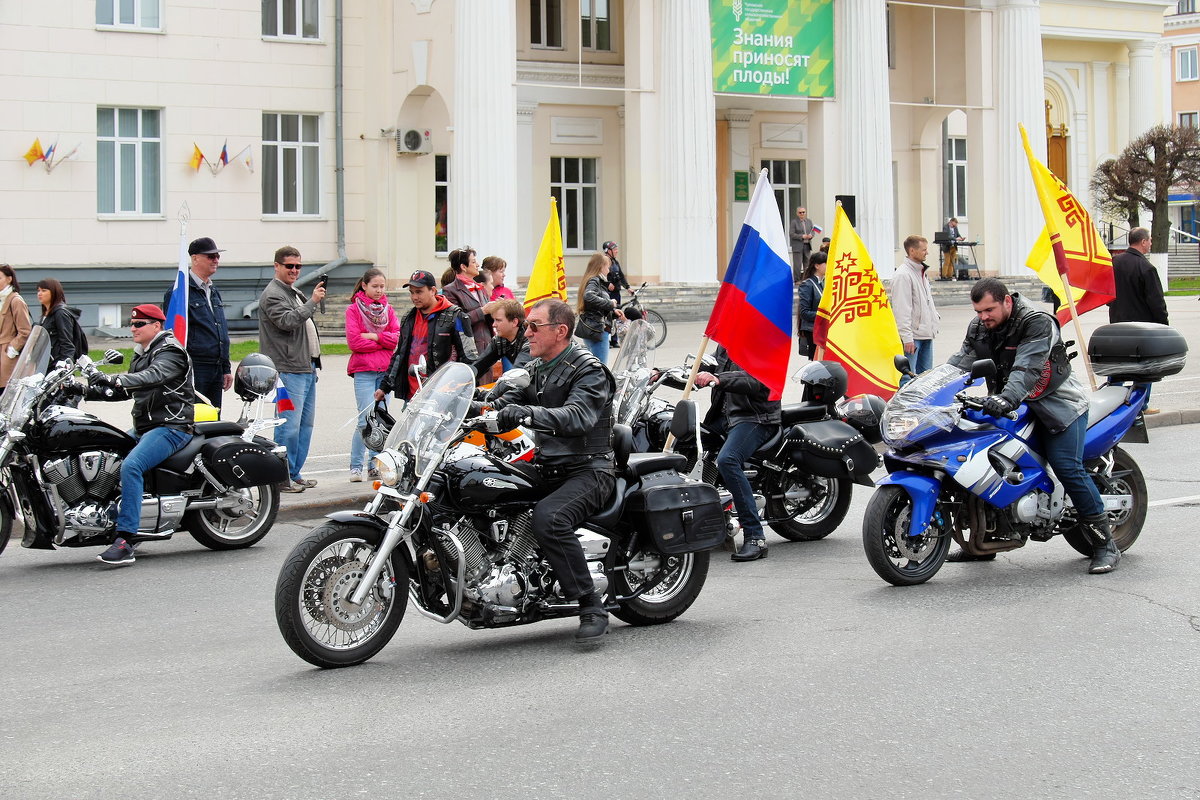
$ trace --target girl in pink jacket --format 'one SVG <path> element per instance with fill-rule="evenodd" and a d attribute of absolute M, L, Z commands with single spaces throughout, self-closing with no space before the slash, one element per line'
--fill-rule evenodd
<path fill-rule="evenodd" d="M 367 449 L 361 437 L 367 414 L 374 405 L 374 394 L 385 374 L 398 340 L 399 321 L 386 296 L 386 278 L 382 270 L 371 267 L 355 285 L 350 305 L 346 309 L 346 337 L 351 353 L 347 368 L 348 374 L 353 378 L 356 403 L 359 413 L 359 420 L 352 438 L 350 462 L 350 482 L 363 481 L 364 464 L 367 460 Z M 373 466 L 367 471 L 370 478 L 377 478 L 377 472 Z"/>

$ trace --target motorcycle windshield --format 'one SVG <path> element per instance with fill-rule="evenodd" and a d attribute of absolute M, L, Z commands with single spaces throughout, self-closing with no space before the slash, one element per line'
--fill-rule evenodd
<path fill-rule="evenodd" d="M 949 364 L 941 364 L 906 384 L 888 401 L 881 425 L 884 440 L 892 447 L 902 447 L 940 431 L 948 431 L 954 427 L 960 417 L 958 404 L 954 402 L 954 395 L 964 387 L 964 371 Z"/>
<path fill-rule="evenodd" d="M 622 340 L 620 349 L 612 368 L 616 383 L 613 407 L 614 420 L 620 424 L 632 425 L 638 415 L 649 384 L 653 357 L 655 336 L 652 328 L 643 318 L 630 322 Z"/>
<path fill-rule="evenodd" d="M 385 443 L 385 449 L 397 450 L 406 442 L 415 457 L 414 472 L 418 475 L 424 474 L 430 465 L 440 463 L 449 444 L 455 437 L 470 408 L 475 384 L 474 371 L 467 365 L 457 362 L 450 362 L 435 372 L 405 407 L 392 429 Z"/>
<path fill-rule="evenodd" d="M 10 422 L 16 417 L 18 412 L 28 407 L 40 389 L 41 380 L 34 377 L 44 374 L 49 364 L 51 349 L 50 337 L 45 328 L 41 326 L 34 326 L 29 337 L 16 362 L 0 403 L 0 415 Z"/>

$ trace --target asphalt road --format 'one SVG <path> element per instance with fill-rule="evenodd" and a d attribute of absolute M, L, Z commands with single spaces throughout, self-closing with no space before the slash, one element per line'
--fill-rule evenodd
<path fill-rule="evenodd" d="M 95 550 L 25 551 L 14 544 L 0 556 L 0 639 L 4 644 L 0 686 L 0 796 L 7 798 L 94 798 L 573 797 L 1191 798 L 1200 796 L 1200 730 L 1195 688 L 1200 679 L 1200 553 L 1194 543 L 1200 479 L 1194 467 L 1200 425 L 1152 431 L 1152 444 L 1130 446 L 1148 480 L 1152 507 L 1142 537 L 1111 576 L 1088 576 L 1084 561 L 1059 539 L 1005 554 L 992 564 L 948 565 L 927 585 L 898 590 L 877 579 L 863 556 L 860 526 L 868 491 L 859 488 L 844 526 L 821 542 L 791 544 L 771 535 L 768 560 L 735 565 L 716 552 L 706 588 L 690 611 L 671 625 L 637 629 L 618 622 L 602 648 L 583 655 L 571 647 L 572 620 L 488 633 L 438 625 L 410 612 L 392 644 L 366 665 L 336 672 L 311 669 L 284 645 L 273 618 L 273 588 L 279 566 L 307 524 L 279 524 L 260 544 L 244 552 L 214 553 L 185 538 L 145 546 L 134 566 L 111 570 L 94 561 Z"/>

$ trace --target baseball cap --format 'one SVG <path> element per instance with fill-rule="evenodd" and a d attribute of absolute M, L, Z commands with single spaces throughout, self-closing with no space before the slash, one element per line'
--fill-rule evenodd
<path fill-rule="evenodd" d="M 205 254 L 214 254 L 224 252 L 224 250 L 218 249 L 214 240 L 208 237 L 201 237 L 191 242 L 188 248 L 188 255 Z"/>
<path fill-rule="evenodd" d="M 136 306 L 132 309 L 131 316 L 134 319 L 145 319 L 164 322 L 166 318 L 164 313 L 158 305 L 150 304 L 144 304 Z"/>
<path fill-rule="evenodd" d="M 422 270 L 417 270 L 412 273 L 409 280 L 403 286 L 403 288 L 408 288 L 416 286 L 423 286 L 433 288 L 437 288 L 437 282 L 432 273 Z"/>

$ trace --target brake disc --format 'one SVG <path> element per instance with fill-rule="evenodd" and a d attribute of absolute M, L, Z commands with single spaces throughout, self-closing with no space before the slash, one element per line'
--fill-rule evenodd
<path fill-rule="evenodd" d="M 361 581 L 367 567 L 362 561 L 352 560 L 344 563 L 331 573 L 325 582 L 322 594 L 322 605 L 327 622 L 340 630 L 352 632 L 360 630 L 369 625 L 383 608 L 383 604 L 375 591 L 370 592 L 362 606 L 356 606 L 348 600 Z"/>

